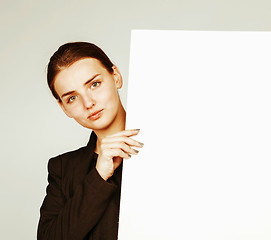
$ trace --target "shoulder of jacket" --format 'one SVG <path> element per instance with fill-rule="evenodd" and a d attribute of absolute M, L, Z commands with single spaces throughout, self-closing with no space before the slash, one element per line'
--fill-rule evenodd
<path fill-rule="evenodd" d="M 85 146 L 78 149 L 61 154 L 60 154 L 57 156 L 50 158 L 48 162 L 48 171 L 52 173 L 54 172 L 58 172 L 62 169 L 68 167 L 66 166 L 71 166 L 76 163 L 77 160 L 84 154 L 86 150 L 86 146 Z"/>

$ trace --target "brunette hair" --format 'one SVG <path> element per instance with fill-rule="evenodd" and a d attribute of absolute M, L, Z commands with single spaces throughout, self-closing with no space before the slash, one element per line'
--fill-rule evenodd
<path fill-rule="evenodd" d="M 47 69 L 47 82 L 50 89 L 53 95 L 57 100 L 61 101 L 60 98 L 56 92 L 54 86 L 55 79 L 58 73 L 62 70 L 70 66 L 77 61 L 86 58 L 94 58 L 100 61 L 103 66 L 107 69 L 109 73 L 113 73 L 113 64 L 106 54 L 99 47 L 94 44 L 87 42 L 70 42 L 60 46 L 58 50 L 54 53 L 50 59 Z"/>

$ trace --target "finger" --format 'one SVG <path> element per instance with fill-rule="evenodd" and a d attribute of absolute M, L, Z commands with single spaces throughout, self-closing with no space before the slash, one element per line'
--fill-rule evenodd
<path fill-rule="evenodd" d="M 122 150 L 127 153 L 132 154 L 138 154 L 139 151 L 132 148 L 124 142 L 111 142 L 113 143 L 104 144 L 102 147 L 103 151 L 105 151 L 107 149 L 116 149 L 118 148 Z"/>
<path fill-rule="evenodd" d="M 126 159 L 132 158 L 131 157 L 131 155 L 125 152 L 120 149 L 111 149 L 111 154 L 112 158 L 116 157 L 120 157 Z"/>
<path fill-rule="evenodd" d="M 116 133 L 108 137 L 124 136 L 127 136 L 128 137 L 137 135 L 139 133 L 140 129 L 134 129 L 130 130 L 126 130 L 119 132 Z"/>
<path fill-rule="evenodd" d="M 130 146 L 139 147 L 139 148 L 143 147 L 144 144 L 129 137 L 123 136 L 116 136 L 114 137 L 108 137 L 103 139 L 102 144 L 108 144 L 106 145 L 112 144 L 116 142 L 123 142 L 128 145 Z"/>

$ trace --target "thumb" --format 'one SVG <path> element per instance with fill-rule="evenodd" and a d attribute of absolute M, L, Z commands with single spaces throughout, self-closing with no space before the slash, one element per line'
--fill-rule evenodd
<path fill-rule="evenodd" d="M 114 171 L 117 167 L 118 168 L 122 161 L 122 158 L 118 156 L 119 157 L 114 157 L 113 159 Z"/>

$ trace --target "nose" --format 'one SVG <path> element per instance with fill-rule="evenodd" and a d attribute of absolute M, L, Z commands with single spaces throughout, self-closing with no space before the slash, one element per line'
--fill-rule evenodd
<path fill-rule="evenodd" d="M 91 95 L 90 94 L 86 94 L 83 98 L 83 103 L 86 109 L 90 109 L 91 108 L 95 105 L 95 101 Z"/>

